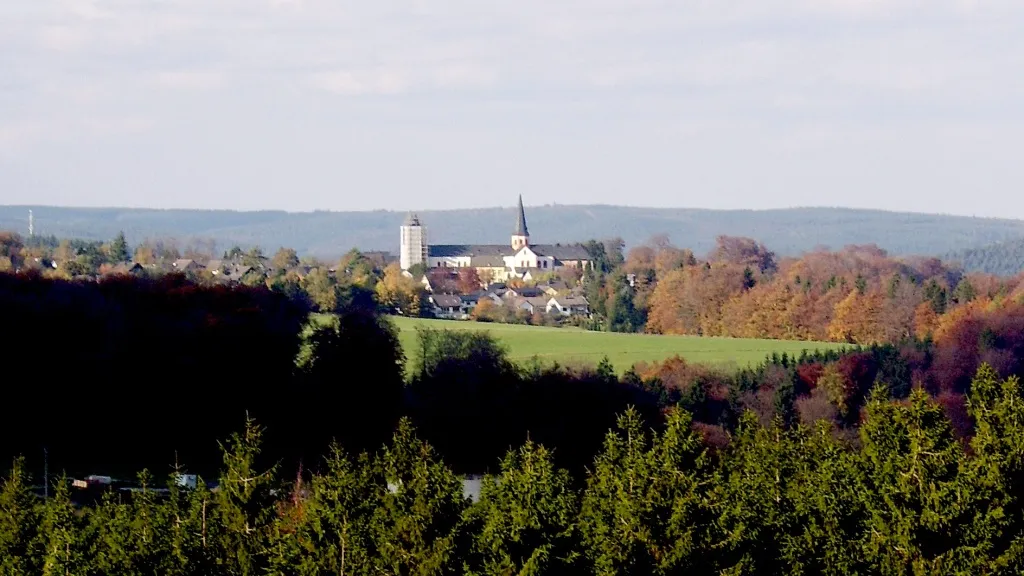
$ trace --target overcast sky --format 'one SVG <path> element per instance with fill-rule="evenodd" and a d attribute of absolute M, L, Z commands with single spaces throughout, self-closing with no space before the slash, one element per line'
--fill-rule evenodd
<path fill-rule="evenodd" d="M 310 210 L 423 209 L 512 205 L 520 192 L 528 205 L 596 203 L 681 207 L 744 208 L 843 206 L 1024 218 L 1024 1 L 1009 0 L 0 0 L 0 204 Z"/>

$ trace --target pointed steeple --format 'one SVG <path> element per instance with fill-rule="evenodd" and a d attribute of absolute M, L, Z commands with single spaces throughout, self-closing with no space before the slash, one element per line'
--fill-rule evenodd
<path fill-rule="evenodd" d="M 529 237 L 529 234 L 526 222 L 525 212 L 521 193 L 518 200 L 518 218 L 514 234 L 516 236 Z"/>
<path fill-rule="evenodd" d="M 511 246 L 513 250 L 518 251 L 524 247 L 529 246 L 529 234 L 526 222 L 525 213 L 521 194 L 518 201 L 518 217 L 515 229 L 511 237 Z"/>

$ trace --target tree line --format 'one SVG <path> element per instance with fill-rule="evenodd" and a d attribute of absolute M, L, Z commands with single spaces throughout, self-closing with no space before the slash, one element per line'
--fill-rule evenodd
<path fill-rule="evenodd" d="M 584 474 L 574 475 L 556 465 L 551 449 L 531 440 L 507 452 L 492 474 L 483 479 L 478 499 L 467 498 L 460 480 L 407 420 L 400 421 L 390 441 L 373 452 L 349 453 L 336 444 L 312 467 L 288 470 L 265 458 L 263 429 L 250 420 L 221 447 L 222 463 L 212 490 L 201 482 L 194 491 L 171 483 L 165 491 L 156 491 L 149 472 L 140 473 L 141 490 L 126 493 L 106 492 L 94 503 L 79 506 L 64 477 L 55 481 L 50 498 L 42 500 L 29 488 L 32 482 L 19 459 L 0 487 L 0 572 L 48 574 L 285 575 L 362 574 L 1019 574 L 1024 568 L 1024 465 L 1019 448 L 1024 440 L 1024 392 L 1017 378 L 1003 379 L 985 365 L 973 377 L 967 410 L 976 427 L 968 440 L 958 438 L 940 406 L 918 388 L 904 401 L 894 401 L 881 386 L 869 393 L 857 437 L 844 439 L 827 423 L 787 427 L 777 420 L 763 426 L 752 413 L 745 414 L 725 447 L 709 448 L 691 425 L 691 415 L 684 409 L 669 410 L 664 426 L 652 430 L 634 410 L 622 412 Z"/>
<path fill-rule="evenodd" d="M 414 350 L 402 350 L 394 326 L 374 308 L 350 302 L 329 320 L 312 320 L 309 300 L 262 287 L 197 285 L 180 276 L 149 278 L 112 277 L 99 282 L 76 282 L 25 275 L 0 275 L 0 312 L 12 335 L 5 347 L 11 368 L 0 373 L 6 394 L 5 417 L 0 419 L 0 458 L 21 454 L 34 474 L 42 472 L 44 450 L 53 469 L 82 474 L 110 471 L 124 474 L 143 467 L 166 474 L 168 461 L 208 475 L 220 462 L 212 439 L 228 435 L 225 423 L 249 413 L 269 428 L 264 450 L 291 465 L 317 458 L 334 439 L 359 452 L 380 445 L 405 415 L 458 473 L 487 472 L 507 449 L 531 438 L 555 450 L 557 464 L 577 474 L 591 462 L 614 418 L 632 405 L 651 426 L 660 426 L 668 409 L 680 405 L 693 415 L 694 426 L 710 444 L 720 444 L 735 431 L 744 412 L 751 411 L 765 424 L 778 417 L 787 427 L 826 419 L 846 434 L 856 434 L 866 397 L 880 381 L 894 398 L 906 399 L 913 388 L 922 388 L 941 404 L 961 436 L 971 430 L 966 411 L 971 376 L 985 362 L 1002 376 L 1024 375 L 1024 305 L 960 307 L 948 329 L 933 339 L 767 358 L 760 366 L 733 370 L 691 364 L 680 358 L 634 366 L 620 377 L 607 360 L 591 367 L 511 362 L 502 346 L 488 334 L 470 331 L 421 330 Z M 417 360 L 406 369 L 406 354 Z"/>
<path fill-rule="evenodd" d="M 585 271 L 564 269 L 527 283 L 557 279 L 585 294 L 593 317 L 575 323 L 594 330 L 839 342 L 866 345 L 936 337 L 951 328 L 966 311 L 1009 307 L 1024 303 L 1024 274 L 1005 276 L 964 272 L 959 265 L 934 258 L 914 257 L 895 258 L 873 245 L 849 246 L 839 251 L 815 250 L 798 257 L 780 258 L 762 243 L 748 238 L 719 236 L 715 248 L 703 257 L 672 245 L 664 235 L 626 251 L 620 239 L 584 243 L 595 266 Z M 225 258 L 254 268 L 240 279 L 243 284 L 307 298 L 319 311 L 334 313 L 354 304 L 415 316 L 429 316 L 432 310 L 419 274 L 428 276 L 438 292 L 478 293 L 488 281 L 468 268 L 449 278 L 447 271 L 419 269 L 411 279 L 397 266 L 352 250 L 333 265 L 299 256 L 294 249 L 282 248 L 267 257 L 258 247 L 246 251 L 235 247 L 224 253 Z M 166 265 L 181 256 L 207 261 L 214 257 L 213 247 L 196 240 L 182 248 L 170 241 L 147 241 L 133 248 L 120 235 L 108 243 L 36 238 L 24 243 L 16 234 L 0 234 L 0 272 L 38 261 L 52 264 L 41 268 L 45 276 L 68 279 L 86 274 L 101 275 L 126 260 Z M 472 317 L 481 320 L 552 325 L 565 320 L 538 313 L 531 315 L 494 305 L 486 299 Z M 196 283 L 215 284 L 213 271 L 187 272 Z"/>
<path fill-rule="evenodd" d="M 913 257 L 895 258 L 873 245 L 847 247 L 839 251 L 819 250 L 808 252 L 799 257 L 779 258 L 766 246 L 751 239 L 720 236 L 715 249 L 701 259 L 689 250 L 674 247 L 662 236 L 622 254 L 620 242 L 598 246 L 595 252 L 603 265 L 585 278 L 592 308 L 609 330 L 730 337 L 846 342 L 854 344 L 897 343 L 913 338 L 924 339 L 948 329 L 956 320 L 957 310 L 965 306 L 996 308 L 1024 303 L 1024 275 L 1002 277 L 985 274 L 965 274 L 958 265 L 933 258 Z"/>
<path fill-rule="evenodd" d="M 0 275 L 0 311 L 11 336 L 4 347 L 11 366 L 0 375 L 5 392 L 4 417 L 0 419 L 0 458 L 21 454 L 34 474 L 42 472 L 44 450 L 52 469 L 84 474 L 108 471 L 123 474 L 143 467 L 166 474 L 168 461 L 208 474 L 219 462 L 214 439 L 229 434 L 225 423 L 249 414 L 267 426 L 266 453 L 292 463 L 316 458 L 334 438 L 356 451 L 380 445 L 403 414 L 412 417 L 462 473 L 480 471 L 498 455 L 532 434 L 565 449 L 566 466 L 578 467 L 593 454 L 615 414 L 634 404 L 654 416 L 658 407 L 642 389 L 621 385 L 613 371 L 513 364 L 494 339 L 441 331 L 422 332 L 423 360 L 406 375 L 405 357 L 393 325 L 373 309 L 351 304 L 325 322 L 311 320 L 310 302 L 262 287 L 198 285 L 174 274 L 158 278 L 111 277 L 98 282 L 79 282 L 25 275 Z"/>

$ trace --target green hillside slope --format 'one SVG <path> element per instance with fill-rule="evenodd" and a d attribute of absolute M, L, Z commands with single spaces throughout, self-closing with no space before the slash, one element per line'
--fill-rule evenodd
<path fill-rule="evenodd" d="M 416 354 L 416 330 L 421 327 L 439 329 L 488 331 L 502 344 L 507 347 L 510 359 L 516 362 L 527 362 L 535 357 L 544 363 L 595 365 L 607 356 L 620 374 L 639 362 L 654 362 L 678 355 L 690 362 L 720 366 L 726 368 L 739 368 L 757 365 L 773 352 L 799 355 L 802 350 L 835 349 L 842 348 L 840 344 L 811 342 L 674 336 L 596 332 L 570 328 L 553 328 L 516 325 L 392 317 L 400 331 L 399 337 L 408 362 L 412 363 Z"/>

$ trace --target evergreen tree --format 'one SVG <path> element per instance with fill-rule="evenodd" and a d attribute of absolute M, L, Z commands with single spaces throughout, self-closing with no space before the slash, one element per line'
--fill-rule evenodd
<path fill-rule="evenodd" d="M 290 576 L 349 575 L 373 575 L 373 554 L 370 527 L 373 516 L 382 499 L 386 486 L 381 475 L 374 470 L 368 457 L 364 454 L 353 464 L 336 444 L 334 444 L 326 461 L 324 474 L 314 477 L 307 497 L 299 486 L 295 486 L 293 499 L 276 530 L 273 541 L 274 552 L 270 573 Z"/>
<path fill-rule="evenodd" d="M 120 263 L 127 262 L 131 259 L 131 253 L 124 234 L 122 230 L 109 245 L 109 257 L 112 262 Z"/>
<path fill-rule="evenodd" d="M 608 433 L 602 453 L 597 457 L 583 497 L 580 525 L 587 557 L 597 574 L 670 574 L 706 570 L 707 557 L 702 554 L 709 534 L 710 523 L 705 505 L 705 493 L 711 473 L 705 450 L 699 437 L 691 431 L 689 414 L 680 410 L 670 412 L 665 432 L 661 436 L 647 434 L 636 410 L 630 409 L 620 417 L 616 431 Z"/>
<path fill-rule="evenodd" d="M 216 520 L 216 510 L 213 495 L 200 478 L 195 489 L 183 489 L 172 476 L 168 489 L 168 494 L 165 506 L 165 513 L 170 525 L 168 529 L 168 559 L 166 572 L 167 576 L 204 576 L 215 572 L 218 561 L 218 552 L 216 547 L 220 534 Z"/>
<path fill-rule="evenodd" d="M 260 453 L 263 429 L 247 416 L 243 433 L 234 433 L 226 444 L 222 444 L 223 464 L 218 491 L 215 496 L 217 518 L 222 532 L 220 536 L 219 550 L 226 572 L 231 575 L 248 576 L 261 573 L 266 565 L 267 543 L 274 519 L 276 501 L 272 493 L 277 466 L 261 471 L 257 467 Z"/>
<path fill-rule="evenodd" d="M 951 300 L 956 303 L 961 304 L 965 304 L 974 300 L 977 296 L 977 292 L 973 285 L 965 276 L 956 286 L 951 295 Z"/>
<path fill-rule="evenodd" d="M 76 514 L 70 498 L 68 478 L 62 476 L 54 482 L 52 496 L 46 501 L 40 525 L 39 539 L 42 558 L 41 575 L 46 576 L 65 576 L 85 573 L 88 567 L 86 552 L 86 543 L 82 541 L 83 531 L 83 521 Z"/>
<path fill-rule="evenodd" d="M 968 406 L 970 416 L 975 420 L 976 429 L 971 445 L 974 457 L 966 463 L 966 472 L 970 478 L 971 494 L 977 501 L 974 520 L 968 534 L 968 539 L 977 556 L 984 560 L 979 572 L 1024 574 L 1024 494 L 1020 491 L 1024 484 L 1024 454 L 1020 451 L 1024 445 L 1024 392 L 1019 379 L 1014 377 L 1001 382 L 996 371 L 986 364 L 981 367 L 972 383 Z"/>
<path fill-rule="evenodd" d="M 163 508 L 159 505 L 152 487 L 152 478 L 147 470 L 139 474 L 139 490 L 126 496 L 116 495 L 112 491 L 105 494 L 101 503 L 89 517 L 92 525 L 89 534 L 94 541 L 95 557 L 95 569 L 104 574 L 117 574 L 127 576 L 140 576 L 157 573 L 166 574 L 171 560 Z"/>
<path fill-rule="evenodd" d="M 25 470 L 23 458 L 16 458 L 9 473 L 0 486 L 0 576 L 14 576 L 37 573 L 41 570 L 37 562 L 38 554 L 35 548 L 40 518 L 40 504 L 30 490 L 30 478 Z"/>
<path fill-rule="evenodd" d="M 762 427 L 752 410 L 741 415 L 738 429 L 723 457 L 722 480 L 716 487 L 714 499 L 718 516 L 716 523 L 721 535 L 715 547 L 719 552 L 720 569 L 729 574 L 778 574 L 785 573 L 779 552 L 797 527 L 790 524 L 794 506 L 791 499 L 799 447 L 791 437 L 799 432 L 785 430 L 777 419 L 768 427 Z"/>
<path fill-rule="evenodd" d="M 617 383 L 618 379 L 614 367 L 608 357 L 604 356 L 598 364 L 596 369 L 598 377 L 603 381 L 610 383 Z"/>
<path fill-rule="evenodd" d="M 391 443 L 378 457 L 375 465 L 386 481 L 388 488 L 372 520 L 371 537 L 375 551 L 374 572 L 420 576 L 463 573 L 461 562 L 468 548 L 462 524 L 462 515 L 467 506 L 460 480 L 438 460 L 430 446 L 416 437 L 409 419 L 402 419 Z"/>
<path fill-rule="evenodd" d="M 862 445 L 861 457 L 865 483 L 862 492 L 868 517 L 863 551 L 866 561 L 873 565 L 872 572 L 884 574 L 978 574 L 969 547 L 965 549 L 964 531 L 972 527 L 971 489 L 960 476 L 959 471 L 964 464 L 962 451 L 941 408 L 929 399 L 924 391 L 918 388 L 911 393 L 908 403 L 889 402 L 884 387 L 880 386 L 874 390 L 866 407 L 866 419 L 860 430 Z"/>
<path fill-rule="evenodd" d="M 575 573 L 579 568 L 576 526 L 578 503 L 568 471 L 556 468 L 550 454 L 544 447 L 528 441 L 522 448 L 509 452 L 502 462 L 500 476 L 484 478 L 479 502 L 472 508 L 469 515 L 479 525 L 475 545 L 475 552 L 479 559 L 479 574 L 557 575 Z"/>
<path fill-rule="evenodd" d="M 862 488 L 854 452 L 836 440 L 832 424 L 818 420 L 813 430 L 799 428 L 792 437 L 797 447 L 792 453 L 795 463 L 786 499 L 793 504 L 785 524 L 792 529 L 782 534 L 779 554 L 784 573 L 794 575 L 844 575 L 865 573 L 860 547 L 860 538 L 863 530 L 865 515 L 860 499 Z"/>

